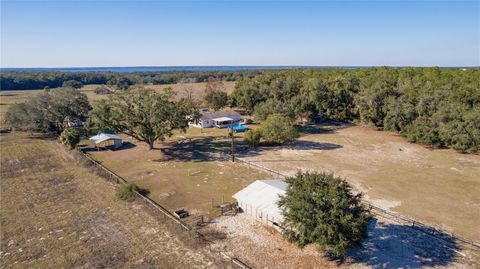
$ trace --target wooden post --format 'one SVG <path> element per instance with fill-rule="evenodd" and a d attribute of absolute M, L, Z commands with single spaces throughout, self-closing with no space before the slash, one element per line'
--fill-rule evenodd
<path fill-rule="evenodd" d="M 235 162 L 235 158 L 234 145 L 234 137 L 233 126 L 234 122 L 232 119 L 231 124 L 231 152 L 232 162 Z"/>

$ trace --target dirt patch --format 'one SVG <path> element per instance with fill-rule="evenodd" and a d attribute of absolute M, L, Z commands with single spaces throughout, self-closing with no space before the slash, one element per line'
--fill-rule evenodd
<path fill-rule="evenodd" d="M 313 245 L 309 245 L 302 249 L 293 244 L 288 243 L 277 231 L 254 220 L 249 216 L 242 214 L 234 216 L 225 216 L 217 219 L 207 229 L 216 229 L 227 237 L 216 241 L 213 247 L 220 250 L 234 253 L 254 268 L 387 268 L 474 268 L 480 264 L 467 252 L 468 260 L 457 252 L 464 254 L 463 250 L 458 249 L 455 243 L 446 243 L 406 226 L 381 218 L 374 219 L 369 227 L 369 238 L 363 242 L 363 248 L 352 249 L 344 262 L 333 261 L 326 257 Z"/>
<path fill-rule="evenodd" d="M 395 211 L 412 218 L 450 231 L 473 240 L 480 241 L 480 230 L 477 223 L 480 218 L 480 156 L 461 154 L 451 150 L 432 150 L 416 144 L 410 144 L 396 134 L 377 131 L 367 127 L 347 125 L 343 128 L 319 125 L 314 130 L 322 129 L 324 131 L 311 131 L 303 134 L 299 140 L 283 147 L 271 148 L 266 147 L 253 151 L 243 152 L 243 159 L 252 161 L 285 174 L 293 175 L 299 170 L 311 170 L 332 172 L 346 178 L 357 190 L 365 193 L 368 200 L 381 207 Z"/>

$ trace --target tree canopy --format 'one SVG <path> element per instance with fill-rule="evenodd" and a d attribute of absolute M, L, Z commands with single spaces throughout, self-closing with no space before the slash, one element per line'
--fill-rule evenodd
<path fill-rule="evenodd" d="M 149 149 L 153 149 L 154 143 L 156 140 L 162 141 L 167 137 L 172 135 L 174 130 L 178 129 L 184 131 L 188 126 L 189 120 L 194 120 L 198 118 L 198 112 L 188 100 L 183 99 L 179 101 L 174 100 L 172 91 L 168 90 L 162 92 L 158 92 L 141 87 L 137 87 L 122 91 L 118 91 L 109 95 L 107 99 L 101 100 L 95 104 L 93 109 L 90 114 L 92 123 L 100 129 L 108 128 L 113 130 L 130 136 L 149 145 Z"/>
<path fill-rule="evenodd" d="M 60 136 L 60 139 L 61 143 L 67 146 L 71 149 L 74 149 L 80 141 L 80 135 L 78 131 L 73 128 L 69 127 L 66 127 L 62 132 Z"/>
<path fill-rule="evenodd" d="M 5 118 L 6 123 L 14 130 L 37 132 L 52 134 L 60 134 L 66 126 L 66 120 L 77 120 L 85 121 L 91 108 L 86 95 L 72 88 L 61 88 L 63 89 L 46 90 L 34 96 L 29 98 L 26 102 L 17 104 L 10 107 L 6 113 Z"/>
<path fill-rule="evenodd" d="M 292 121 L 287 117 L 280 114 L 272 114 L 263 122 L 258 130 L 262 139 L 268 143 L 282 144 L 293 140 L 298 137 L 298 133 L 293 125 Z M 256 139 L 254 133 L 251 137 Z"/>
<path fill-rule="evenodd" d="M 325 249 L 336 257 L 344 256 L 349 247 L 361 244 L 362 239 L 367 236 L 367 228 L 370 218 L 370 213 L 361 203 L 361 194 L 353 194 L 351 188 L 346 181 L 332 174 L 311 172 L 299 173 L 295 176 L 287 178 L 288 188 L 285 195 L 279 201 L 279 205 L 283 212 L 284 218 L 282 225 L 284 235 L 289 241 L 297 243 L 301 247 L 311 243 L 318 244 L 321 250 Z"/>
<path fill-rule="evenodd" d="M 474 152 L 480 150 L 479 120 L 480 116 L 480 69 L 400 68 L 381 67 L 352 70 L 326 69 L 305 69 L 270 72 L 257 76 L 240 80 L 231 96 L 232 105 L 242 107 L 249 113 L 253 113 L 258 120 L 262 121 L 272 114 L 279 113 L 297 122 L 325 117 L 332 120 L 347 121 L 355 121 L 370 124 L 379 129 L 395 131 L 409 140 L 433 147 L 450 147 L 463 152 Z"/>
<path fill-rule="evenodd" d="M 206 86 L 206 93 L 204 99 L 208 106 L 212 108 L 216 111 L 219 110 L 227 105 L 228 100 L 228 96 L 225 90 L 225 86 L 221 80 L 217 79 L 210 78 Z"/>

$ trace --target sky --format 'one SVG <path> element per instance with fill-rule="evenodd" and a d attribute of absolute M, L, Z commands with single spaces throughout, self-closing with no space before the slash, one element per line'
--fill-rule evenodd
<path fill-rule="evenodd" d="M 378 1 L 167 1 L 115 1 L 111 0 L 83 1 L 60 0 L 50 1 L 0 0 L 1 23 L 0 62 L 1 67 L 77 67 L 120 66 L 274 66 L 283 65 L 318 66 L 480 66 L 480 1 Z"/>

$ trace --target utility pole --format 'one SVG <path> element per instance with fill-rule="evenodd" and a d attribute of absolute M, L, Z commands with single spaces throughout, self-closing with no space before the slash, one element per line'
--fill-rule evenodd
<path fill-rule="evenodd" d="M 235 162 L 235 157 L 234 153 L 235 155 L 234 148 L 234 134 L 233 123 L 234 123 L 232 119 L 231 124 L 231 129 L 230 133 L 231 137 L 231 154 L 232 162 Z"/>

